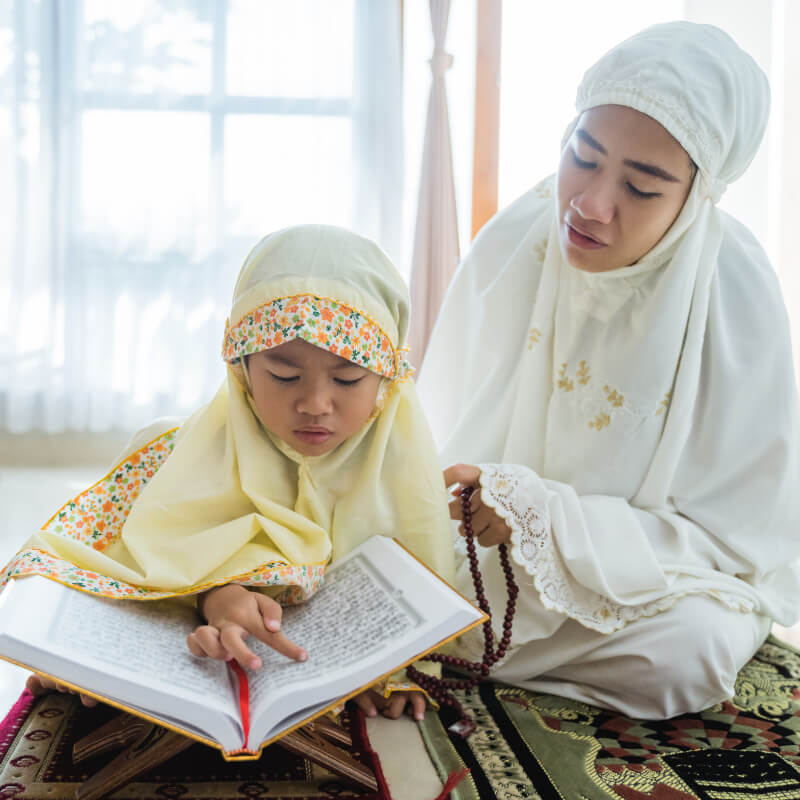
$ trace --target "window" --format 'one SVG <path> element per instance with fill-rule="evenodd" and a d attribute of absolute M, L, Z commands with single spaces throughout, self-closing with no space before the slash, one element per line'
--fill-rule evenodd
<path fill-rule="evenodd" d="M 399 5 L 361 0 L 71 0 L 0 0 L 0 154 L 12 178 L 0 190 L 0 392 L 0 426 L 11 430 L 134 427 L 161 413 L 185 413 L 209 397 L 224 375 L 218 352 L 234 278 L 249 248 L 264 234 L 296 222 L 322 222 L 355 228 L 396 254 L 401 228 Z"/>

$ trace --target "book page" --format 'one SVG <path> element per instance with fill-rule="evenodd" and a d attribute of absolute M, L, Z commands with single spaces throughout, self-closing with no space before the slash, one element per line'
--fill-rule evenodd
<path fill-rule="evenodd" d="M 154 680 L 178 689 L 222 700 L 226 708 L 230 706 L 232 689 L 225 662 L 195 658 L 188 650 L 185 639 L 198 623 L 195 612 L 190 608 L 166 601 L 115 601 L 69 591 L 54 618 L 50 630 L 50 641 L 61 649 L 87 656 L 94 661 L 109 665 L 116 671 L 124 670 L 139 674 L 136 679 L 141 685 L 150 686 Z"/>
<path fill-rule="evenodd" d="M 287 637 L 307 650 L 310 658 L 305 662 L 293 662 L 253 638 L 247 644 L 262 658 L 263 666 L 259 671 L 248 673 L 252 704 L 257 705 L 260 699 L 291 683 L 326 677 L 333 671 L 346 670 L 381 652 L 386 644 L 413 630 L 422 619 L 403 598 L 402 592 L 392 590 L 366 560 L 359 554 L 326 575 L 326 581 L 318 593 L 305 604 L 283 609 L 282 630 Z"/>

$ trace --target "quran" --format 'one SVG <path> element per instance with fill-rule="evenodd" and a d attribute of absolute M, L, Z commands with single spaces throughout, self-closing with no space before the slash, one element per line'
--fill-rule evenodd
<path fill-rule="evenodd" d="M 39 575 L 11 581 L 0 595 L 0 657 L 99 699 L 220 749 L 226 758 L 257 757 L 263 747 L 484 620 L 486 616 L 394 540 L 376 535 L 328 568 L 323 586 L 308 602 L 283 609 L 281 631 L 310 654 L 306 662 L 294 662 L 251 637 L 246 642 L 264 664 L 258 671 L 245 671 L 233 663 L 193 657 L 185 643 L 187 635 L 200 623 L 195 609 L 172 601 L 109 600 L 71 589 Z"/>

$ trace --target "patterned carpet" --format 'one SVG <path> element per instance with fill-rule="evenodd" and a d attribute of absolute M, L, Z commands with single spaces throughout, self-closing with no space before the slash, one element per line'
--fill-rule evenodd
<path fill-rule="evenodd" d="M 217 751 L 197 743 L 137 781 L 115 792 L 113 798 L 140 800 L 321 800 L 353 798 L 364 800 L 391 800 L 384 785 L 378 793 L 353 791 L 339 778 L 275 745 L 266 748 L 259 761 L 226 763 Z M 0 728 L 0 799 L 31 800 L 72 800 L 77 787 L 109 760 L 105 755 L 74 766 L 71 759 L 72 746 L 75 741 L 98 727 L 118 712 L 106 705 L 86 710 L 73 696 L 53 693 L 36 700 L 25 692 Z M 362 761 L 375 768 L 374 756 L 367 742 L 362 719 L 346 711 L 349 726 Z"/>
<path fill-rule="evenodd" d="M 466 766 L 471 771 L 453 790 L 450 800 L 748 800 L 800 800 L 800 652 L 771 636 L 737 678 L 735 697 L 701 713 L 662 721 L 634 720 L 574 701 L 489 683 L 461 700 L 479 722 L 478 730 L 467 740 L 450 738 L 440 717 L 429 712 L 420 728 L 428 752 L 443 781 Z M 274 746 L 267 749 L 259 762 L 225 763 L 216 752 L 197 744 L 136 783 L 114 794 L 114 798 L 136 800 L 324 800 L 331 797 L 389 800 L 387 789 L 375 794 L 354 792 L 336 777 Z M 75 769 L 69 756 L 73 741 L 101 724 L 113 710 L 105 708 L 83 709 L 72 696 L 52 694 L 36 701 L 25 695 L 0 731 L 0 800 L 63 800 L 72 796 L 79 783 L 103 764 L 90 762 Z M 348 720 L 362 758 L 369 762 L 373 757 L 360 720 L 354 716 Z"/>
<path fill-rule="evenodd" d="M 687 715 L 664 721 L 634 720 L 580 703 L 489 683 L 470 696 L 459 695 L 480 725 L 468 740 L 450 739 L 438 717 L 429 713 L 421 729 L 429 753 L 441 776 L 467 765 L 471 773 L 453 792 L 450 800 L 521 800 L 531 798 L 546 800 L 736 800 L 797 800 L 800 796 L 800 652 L 771 636 L 738 676 L 735 698 L 695 715 Z"/>

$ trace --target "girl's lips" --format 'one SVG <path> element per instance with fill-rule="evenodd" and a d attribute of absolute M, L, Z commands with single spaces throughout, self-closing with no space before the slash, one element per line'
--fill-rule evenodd
<path fill-rule="evenodd" d="M 565 223 L 567 230 L 569 241 L 576 246 L 582 249 L 599 249 L 607 246 L 606 244 L 597 241 L 583 234 L 578 231 L 568 223 Z"/>
<path fill-rule="evenodd" d="M 327 441 L 332 435 L 331 431 L 320 429 L 297 429 L 294 432 L 297 437 L 308 444 L 321 444 Z"/>

